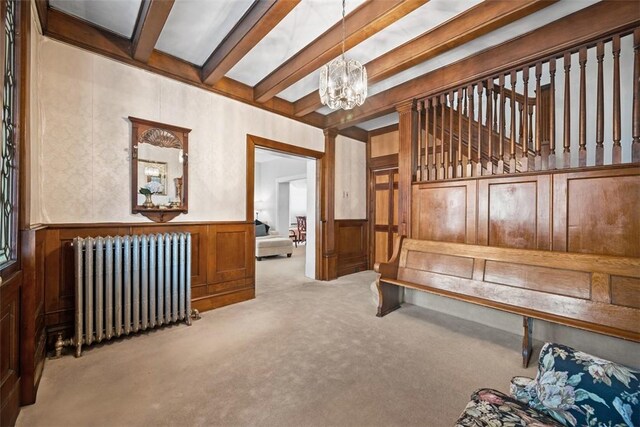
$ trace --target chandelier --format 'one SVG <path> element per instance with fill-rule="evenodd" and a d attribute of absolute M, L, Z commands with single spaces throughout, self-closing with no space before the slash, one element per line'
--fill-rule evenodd
<path fill-rule="evenodd" d="M 357 106 L 361 106 L 364 102 L 367 96 L 367 75 L 365 67 L 359 62 L 355 60 L 347 60 L 345 57 L 345 0 L 342 0 L 342 54 L 321 68 L 320 77 L 319 93 L 322 104 L 334 110 L 340 109 L 349 110 Z"/>

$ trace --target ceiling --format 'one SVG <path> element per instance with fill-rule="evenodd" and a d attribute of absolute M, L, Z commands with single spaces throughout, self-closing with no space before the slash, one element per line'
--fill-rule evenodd
<path fill-rule="evenodd" d="M 233 44 L 234 35 L 247 33 L 251 46 L 234 47 L 233 55 L 226 55 L 222 75 L 229 81 L 253 88 L 254 103 L 265 102 L 275 96 L 295 111 L 306 95 L 312 99 L 310 110 L 324 116 L 333 111 L 319 104 L 312 94 L 317 91 L 319 68 L 339 53 L 341 3 L 337 0 L 128 0 L 48 0 L 48 8 L 72 16 L 130 41 L 136 46 L 138 26 L 142 35 L 139 40 L 151 41 L 151 48 L 189 63 L 197 70 L 203 70 L 202 81 L 208 83 L 204 74 L 208 61 Z M 460 16 L 487 2 L 498 3 L 502 0 L 384 0 L 346 0 L 348 44 L 347 56 L 365 63 L 374 63 L 385 55 L 392 55 L 401 47 L 442 25 L 454 37 Z M 566 0 L 556 1 L 524 0 L 536 7 L 488 30 L 448 47 L 420 62 L 392 70 L 382 77 L 370 78 L 369 95 L 378 94 L 419 76 L 526 33 L 597 2 L 593 0 Z M 358 128 L 368 131 L 398 122 L 396 113 L 357 123 Z M 376 15 L 365 10 L 390 8 L 397 3 L 398 7 L 385 15 L 377 23 L 365 26 L 357 14 L 365 15 L 374 22 Z M 259 15 L 259 9 L 272 4 L 270 12 Z M 281 77 L 283 69 L 297 70 Z M 154 25 L 143 26 L 144 17 Z M 425 50 L 433 46 L 420 46 Z"/>

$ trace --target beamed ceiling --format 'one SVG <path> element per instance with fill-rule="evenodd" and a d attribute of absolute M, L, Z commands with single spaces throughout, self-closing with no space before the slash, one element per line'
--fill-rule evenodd
<path fill-rule="evenodd" d="M 424 93 L 411 93 L 412 82 L 441 68 L 518 37 L 599 2 L 592 0 L 346 0 L 346 55 L 365 64 L 369 75 L 369 97 L 376 104 L 368 108 L 369 99 L 357 112 L 334 112 L 321 105 L 318 94 L 319 68 L 341 53 L 341 0 L 35 0 L 44 35 L 85 48 L 124 62 L 147 69 L 322 128 L 337 127 L 343 134 L 364 140 L 368 131 L 398 123 L 393 105 Z"/>

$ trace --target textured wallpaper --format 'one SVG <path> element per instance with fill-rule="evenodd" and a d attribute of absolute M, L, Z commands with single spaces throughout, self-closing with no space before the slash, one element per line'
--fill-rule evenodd
<path fill-rule="evenodd" d="M 341 136 L 338 136 L 336 140 L 336 168 L 335 191 L 335 219 L 366 219 L 366 144 L 362 142 Z"/>
<path fill-rule="evenodd" d="M 32 205 L 38 212 L 33 213 L 31 221 L 47 223 L 149 221 L 143 216 L 130 214 L 130 178 L 129 151 L 131 128 L 128 115 L 190 128 L 189 143 L 189 214 L 178 218 L 183 221 L 214 221 L 245 220 L 246 135 L 251 134 L 324 152 L 324 137 L 321 130 L 179 82 L 138 69 L 62 43 L 37 36 L 37 101 L 34 106 L 40 121 L 33 143 L 38 162 L 32 177 L 32 188 L 38 189 L 40 202 Z"/>

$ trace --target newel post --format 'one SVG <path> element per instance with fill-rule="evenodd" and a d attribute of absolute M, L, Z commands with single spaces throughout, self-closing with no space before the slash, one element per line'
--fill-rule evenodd
<path fill-rule="evenodd" d="M 414 174 L 417 168 L 417 163 L 418 159 L 413 155 L 415 146 L 417 142 L 418 130 L 418 118 L 415 100 L 409 100 L 395 106 L 399 116 L 399 131 L 398 182 L 398 195 L 399 235 L 404 236 L 411 237 L 411 206 L 412 184 Z"/>
<path fill-rule="evenodd" d="M 335 241 L 335 149 L 336 137 L 338 133 L 336 129 L 324 129 L 325 147 L 325 153 L 321 163 L 321 167 L 319 171 L 319 189 L 318 193 L 320 197 L 319 209 L 320 223 L 319 237 L 322 244 L 322 250 L 319 261 L 316 257 L 318 268 L 317 272 L 320 280 L 332 280 L 337 278 L 337 257 Z"/>

